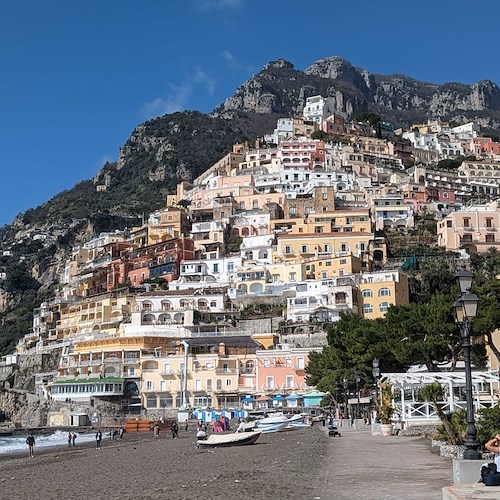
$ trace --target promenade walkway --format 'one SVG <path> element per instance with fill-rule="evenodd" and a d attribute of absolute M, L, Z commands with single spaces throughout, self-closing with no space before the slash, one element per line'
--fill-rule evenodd
<path fill-rule="evenodd" d="M 391 436 L 392 437 L 372 436 L 370 430 L 357 430 L 350 428 L 340 428 L 343 437 L 329 438 L 328 452 L 324 460 L 325 465 L 320 472 L 314 498 L 324 500 L 330 499 L 339 500 L 377 500 L 382 499 L 415 500 L 419 499 L 432 500 L 442 500 L 442 488 L 453 484 L 452 461 L 430 451 L 428 440 L 415 437 Z"/>

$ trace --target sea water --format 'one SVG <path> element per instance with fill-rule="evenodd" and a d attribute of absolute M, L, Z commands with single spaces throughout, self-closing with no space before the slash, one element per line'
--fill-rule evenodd
<path fill-rule="evenodd" d="M 4 437 L 0 436 L 0 455 L 11 454 L 15 454 L 21 451 L 26 451 L 27 447 L 26 440 L 28 433 L 25 435 L 20 435 Z M 38 448 L 46 448 L 55 446 L 66 445 L 67 447 L 68 440 L 67 442 L 68 431 L 55 431 L 54 433 L 46 435 L 38 435 L 34 433 L 35 441 L 35 450 Z M 88 442 L 95 440 L 95 433 L 83 434 L 77 433 L 76 441 L 75 442 L 77 447 L 79 443 Z"/>

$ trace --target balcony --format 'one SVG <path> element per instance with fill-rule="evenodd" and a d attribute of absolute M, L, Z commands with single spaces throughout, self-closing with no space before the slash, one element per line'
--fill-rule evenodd
<path fill-rule="evenodd" d="M 173 377 L 177 376 L 177 371 L 173 370 L 161 370 L 160 373 L 161 376 L 166 377 Z"/>
<path fill-rule="evenodd" d="M 298 372 L 302 371 L 305 371 L 305 366 L 301 364 L 294 364 L 293 368 L 295 372 L 296 371 Z"/>
<path fill-rule="evenodd" d="M 215 370 L 216 374 L 229 375 L 236 375 L 238 372 L 238 370 L 234 368 L 216 368 Z"/>

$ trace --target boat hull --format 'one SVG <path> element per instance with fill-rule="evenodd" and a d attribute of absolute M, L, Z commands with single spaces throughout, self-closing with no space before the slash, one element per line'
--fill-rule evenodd
<path fill-rule="evenodd" d="M 202 448 L 208 448 L 223 447 L 236 446 L 249 445 L 254 444 L 261 434 L 260 430 L 259 432 L 249 432 L 239 433 L 220 435 L 211 435 L 208 439 L 204 440 L 197 440 L 197 447 Z"/>

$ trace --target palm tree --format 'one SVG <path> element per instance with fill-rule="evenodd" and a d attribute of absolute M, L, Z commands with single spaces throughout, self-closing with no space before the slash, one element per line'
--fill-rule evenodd
<path fill-rule="evenodd" d="M 448 436 L 449 443 L 453 445 L 459 444 L 459 440 L 455 431 L 448 417 L 444 412 L 441 402 L 444 398 L 445 394 L 444 387 L 438 382 L 435 382 L 422 386 L 418 392 L 420 399 L 430 402 L 435 406 L 437 415 L 440 419 L 445 430 Z"/>

